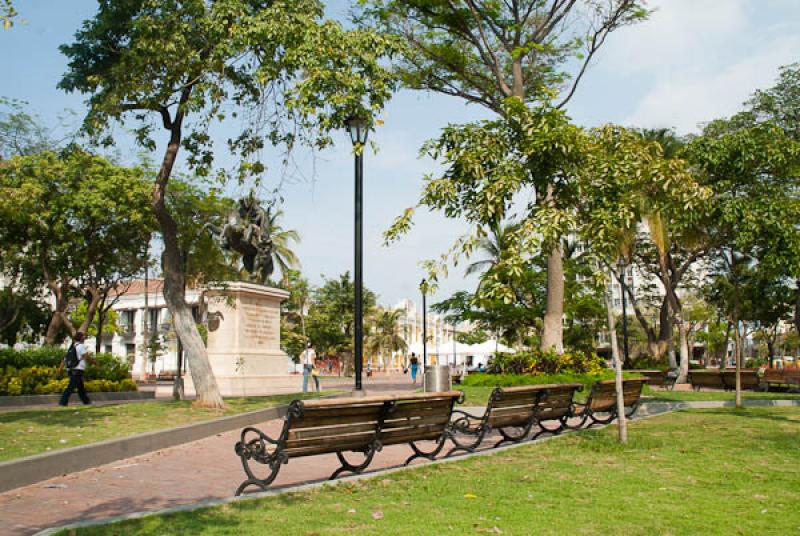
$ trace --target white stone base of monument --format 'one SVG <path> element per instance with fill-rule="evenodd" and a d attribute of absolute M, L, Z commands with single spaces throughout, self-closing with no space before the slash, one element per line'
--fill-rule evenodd
<path fill-rule="evenodd" d="M 296 393 L 302 391 L 302 376 L 292 375 L 284 375 L 282 376 L 261 376 L 239 377 L 217 377 L 217 382 L 223 397 L 260 396 Z M 191 378 L 186 376 L 184 386 L 185 396 L 192 399 L 195 395 L 194 385 Z"/>
<path fill-rule="evenodd" d="M 287 291 L 247 282 L 227 282 L 219 288 L 210 289 L 206 292 L 208 313 L 208 337 L 207 350 L 211 367 L 223 396 L 247 396 L 271 394 L 281 390 L 288 376 L 288 357 L 280 348 L 280 303 L 290 296 Z M 191 376 L 187 375 L 186 390 L 187 396 L 194 392 Z"/>

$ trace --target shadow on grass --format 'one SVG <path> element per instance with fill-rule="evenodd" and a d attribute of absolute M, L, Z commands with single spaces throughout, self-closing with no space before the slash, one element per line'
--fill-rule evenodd
<path fill-rule="evenodd" d="M 52 408 L 48 410 L 24 410 L 0 413 L 0 424 L 12 424 L 23 422 L 54 426 L 72 426 L 88 424 L 90 419 L 94 421 L 112 417 L 119 415 L 112 408 L 117 406 L 87 407 L 80 406 L 73 408 Z"/>

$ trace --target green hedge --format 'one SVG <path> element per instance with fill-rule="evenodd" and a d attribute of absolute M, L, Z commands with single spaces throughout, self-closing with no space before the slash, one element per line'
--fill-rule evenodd
<path fill-rule="evenodd" d="M 62 391 L 66 388 L 68 381 L 66 370 L 57 370 L 67 350 L 59 347 L 45 347 L 20 351 L 9 349 L 0 350 L 0 396 L 38 394 L 50 394 Z M 127 364 L 111 354 L 103 353 L 95 356 L 96 364 L 87 366 L 85 377 L 87 390 L 95 392 L 104 391 L 136 391 L 136 385 L 130 377 Z"/>
<path fill-rule="evenodd" d="M 516 353 L 500 353 L 490 360 L 487 366 L 487 373 L 494 374 L 530 375 L 553 374 L 598 374 L 606 370 L 605 361 L 595 353 L 569 352 L 558 354 L 553 351 L 530 350 Z"/>
<path fill-rule="evenodd" d="M 66 349 L 58 346 L 45 346 L 38 348 L 25 350 L 5 349 L 0 349 L 0 368 L 11 366 L 19 369 L 36 366 L 48 366 L 57 367 L 62 360 L 66 352 Z"/>
<path fill-rule="evenodd" d="M 607 369 L 599 372 L 583 374 L 540 374 L 536 375 L 524 374 L 502 374 L 472 373 L 463 378 L 461 385 L 481 387 L 507 387 L 525 385 L 558 384 L 571 383 L 582 383 L 587 393 L 591 388 L 592 384 L 599 380 L 614 379 L 614 370 Z"/>

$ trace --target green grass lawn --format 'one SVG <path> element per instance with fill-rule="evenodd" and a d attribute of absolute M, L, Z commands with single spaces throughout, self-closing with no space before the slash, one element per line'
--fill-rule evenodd
<path fill-rule="evenodd" d="M 225 400 L 226 407 L 224 411 L 192 408 L 189 401 L 142 402 L 93 406 L 51 407 L 44 409 L 9 411 L 0 413 L 0 461 L 111 439 L 152 431 L 285 404 L 296 398 L 304 398 L 303 393 L 277 396 L 229 398 Z M 319 394 L 333 394 L 333 391 Z M 312 393 L 309 397 L 317 396 Z"/>
<path fill-rule="evenodd" d="M 292 535 L 377 534 L 408 535 L 449 534 L 614 534 L 637 535 L 668 534 L 798 534 L 800 527 L 800 451 L 800 408 L 752 408 L 743 410 L 723 409 L 679 412 L 631 423 L 629 445 L 617 444 L 614 427 L 580 433 L 487 456 L 376 477 L 369 480 L 165 516 L 153 516 L 112 525 L 77 530 L 78 534 L 153 535 L 168 534 L 243 535 L 278 534 Z"/>
<path fill-rule="evenodd" d="M 650 388 L 646 386 L 643 395 L 651 398 L 655 401 L 734 401 L 736 395 L 732 392 L 710 391 L 668 391 Z M 452 389 L 464 391 L 465 395 L 465 406 L 482 406 L 486 404 L 493 387 L 489 386 L 472 386 L 454 385 Z M 743 391 L 743 397 L 748 400 L 763 399 L 800 399 L 800 393 L 763 392 Z M 583 401 L 587 396 L 589 391 L 576 393 L 576 400 Z"/>

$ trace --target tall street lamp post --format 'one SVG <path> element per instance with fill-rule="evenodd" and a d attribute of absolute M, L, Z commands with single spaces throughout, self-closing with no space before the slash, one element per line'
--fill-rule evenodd
<path fill-rule="evenodd" d="M 427 364 L 427 330 L 426 307 L 426 300 L 427 284 L 426 279 L 421 280 L 420 288 L 422 293 L 423 313 L 423 385 L 424 383 L 424 374 L 426 370 Z"/>
<path fill-rule="evenodd" d="M 622 306 L 623 336 L 623 351 L 624 361 L 628 363 L 629 353 L 628 336 L 626 298 L 626 289 L 625 276 L 626 266 L 624 258 L 620 257 L 618 265 L 618 271 L 619 269 L 618 277 L 620 285 L 620 289 Z"/>
<path fill-rule="evenodd" d="M 354 210 L 355 214 L 354 267 L 355 315 L 354 324 L 354 338 L 355 394 L 362 394 L 363 328 L 363 178 L 363 151 L 368 135 L 368 124 L 364 118 L 354 116 L 347 120 L 346 125 L 354 148 L 355 160 L 355 199 Z"/>

